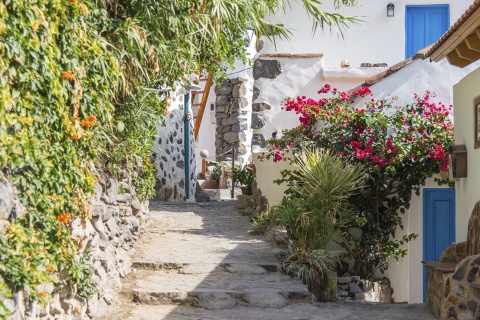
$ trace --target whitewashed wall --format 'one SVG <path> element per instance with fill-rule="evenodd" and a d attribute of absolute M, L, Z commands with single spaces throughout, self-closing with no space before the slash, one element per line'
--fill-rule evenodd
<path fill-rule="evenodd" d="M 464 69 L 449 65 L 447 61 L 442 61 L 438 63 L 431 63 L 427 60 L 415 60 L 409 65 L 370 87 L 375 98 L 386 98 L 390 96 L 398 96 L 396 104 L 401 105 L 411 103 L 415 92 L 421 94 L 429 90 L 437 93 L 436 101 L 440 101 L 447 105 L 453 104 L 453 85 L 480 65 L 480 61 Z M 423 196 L 413 195 L 410 209 L 403 216 L 404 229 L 397 229 L 397 237 L 401 238 L 404 234 L 413 233 L 419 234 L 418 238 L 407 245 L 410 254 L 397 262 L 392 259 L 385 276 L 389 277 L 395 290 L 394 297 L 397 302 L 407 301 L 411 303 L 423 303 L 423 267 L 421 263 L 423 256 Z M 271 184 L 274 179 L 280 179 L 280 171 L 288 166 L 284 163 L 261 162 L 256 160 L 258 185 L 271 204 L 276 204 L 281 200 L 285 187 Z M 466 237 L 466 227 L 470 213 L 475 203 L 480 197 L 469 200 L 468 208 L 463 208 L 465 201 L 458 198 L 458 194 L 462 192 L 462 180 L 457 188 L 457 240 L 464 241 Z M 363 106 L 371 97 L 367 97 L 356 102 L 357 107 Z M 472 113 L 464 114 L 465 119 L 460 118 L 460 123 L 465 123 L 466 119 L 471 122 Z M 289 125 L 293 126 L 292 116 L 283 115 L 285 120 Z M 473 128 L 467 134 L 473 147 Z M 427 187 L 437 187 L 432 178 L 427 183 Z M 465 126 L 457 125 L 456 134 L 465 130 Z M 471 79 L 464 90 L 470 90 L 473 84 Z M 468 108 L 468 112 L 473 112 L 473 102 L 469 102 L 472 107 Z M 454 104 L 463 105 L 467 102 L 462 101 Z M 471 94 L 466 97 L 473 101 Z M 311 93 L 306 96 L 317 96 Z M 463 98 L 465 94 L 458 94 Z M 461 214 L 465 211 L 469 214 Z"/>
<path fill-rule="evenodd" d="M 456 237 L 457 242 L 466 241 L 467 235 L 468 221 L 475 204 L 480 198 L 480 194 L 478 190 L 478 184 L 480 180 L 480 168 L 478 165 L 480 162 L 480 149 L 474 149 L 474 99 L 480 95 L 480 69 L 476 69 L 454 86 L 454 115 L 456 123 L 455 132 L 455 141 L 457 145 L 466 145 L 467 153 L 467 168 L 468 166 L 467 178 L 459 179 L 456 183 Z"/>
<path fill-rule="evenodd" d="M 157 127 L 157 136 L 154 143 L 155 159 L 155 163 L 157 167 L 157 193 L 156 198 L 165 201 L 181 202 L 185 201 L 186 195 L 185 161 L 188 161 L 190 165 L 189 175 L 190 179 L 189 201 L 195 201 L 195 188 L 196 184 L 194 143 L 193 132 L 193 123 L 189 120 L 189 143 L 188 147 L 190 156 L 188 160 L 184 158 L 185 151 L 184 130 L 184 95 L 177 91 L 172 93 L 170 105 L 168 108 L 168 113 Z"/>
<path fill-rule="evenodd" d="M 307 52 L 324 54 L 326 68 L 339 68 L 342 60 L 349 60 L 352 67 L 360 67 L 360 63 L 386 63 L 390 66 L 405 59 L 405 5 L 450 4 L 450 23 L 452 24 L 459 18 L 472 2 L 471 0 L 393 0 L 359 1 L 360 5 L 358 8 L 341 8 L 339 12 L 344 15 L 360 17 L 364 22 L 349 27 L 344 33 L 343 40 L 335 31 L 319 30 L 313 37 L 311 31 L 311 22 L 301 5 L 301 1 L 293 0 L 285 12 L 280 12 L 270 18 L 272 22 L 282 24 L 294 30 L 290 41 L 277 41 L 276 48 L 271 44 L 267 43 L 261 53 L 270 53 L 274 52 L 303 53 Z M 395 16 L 390 18 L 386 17 L 386 6 L 390 1 L 395 5 Z M 321 8 L 328 12 L 334 12 L 333 1 L 325 1 Z"/>

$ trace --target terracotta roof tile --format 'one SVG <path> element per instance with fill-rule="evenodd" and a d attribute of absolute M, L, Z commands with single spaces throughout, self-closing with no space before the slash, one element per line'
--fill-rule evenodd
<path fill-rule="evenodd" d="M 474 12 L 480 8 L 480 0 L 475 0 L 472 4 L 452 26 L 447 30 L 437 42 L 435 42 L 426 54 L 425 57 L 428 57 L 432 55 L 434 51 L 436 51 L 454 32 L 459 29 L 459 28 Z"/>

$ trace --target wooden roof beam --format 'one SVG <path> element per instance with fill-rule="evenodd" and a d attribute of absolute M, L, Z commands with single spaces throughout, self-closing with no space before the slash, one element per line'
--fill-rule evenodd
<path fill-rule="evenodd" d="M 446 56 L 450 64 L 457 66 L 462 68 L 474 62 L 475 61 L 465 59 L 461 57 L 460 56 L 456 50 L 453 50 Z"/>

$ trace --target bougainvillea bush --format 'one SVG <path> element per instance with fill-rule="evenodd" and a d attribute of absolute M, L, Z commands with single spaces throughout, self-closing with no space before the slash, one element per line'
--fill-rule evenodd
<path fill-rule="evenodd" d="M 402 227 L 402 215 L 409 206 L 413 191 L 419 195 L 421 185 L 425 184 L 426 179 L 448 169 L 449 160 L 448 151 L 454 140 L 452 123 L 449 117 L 451 107 L 433 101 L 434 94 L 428 92 L 423 95 L 415 94 L 412 104 L 401 106 L 395 105 L 395 98 L 385 99 L 374 99 L 369 89 L 365 87 L 353 93 L 341 92 L 326 85 L 318 93 L 329 97 L 314 99 L 304 97 L 290 98 L 285 101 L 285 110 L 299 115 L 299 127 L 285 131 L 282 138 L 270 141 L 271 145 L 269 156 L 275 161 L 280 161 L 287 152 L 314 146 L 331 150 L 347 163 L 362 165 L 367 175 L 366 186 L 358 193 L 351 196 L 349 200 L 351 204 L 357 211 L 361 225 L 361 236 L 350 233 L 351 228 L 343 228 L 341 245 L 347 250 L 348 256 L 354 260 L 351 273 L 365 277 L 371 277 L 376 269 L 383 272 L 388 266 L 387 258 L 392 257 L 397 259 L 408 253 L 401 245 L 415 238 L 416 234 L 409 234 L 400 239 L 394 239 L 397 227 Z M 356 98 L 372 98 L 361 108 L 354 107 Z M 292 177 L 288 172 L 284 172 L 284 181 Z M 436 177 L 440 185 L 448 182 Z"/>

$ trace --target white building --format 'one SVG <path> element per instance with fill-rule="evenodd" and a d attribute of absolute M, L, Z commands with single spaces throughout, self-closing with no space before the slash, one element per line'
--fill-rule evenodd
<path fill-rule="evenodd" d="M 312 37 L 311 24 L 300 2 L 293 2 L 289 9 L 269 18 L 274 22 L 285 25 L 293 30 L 292 38 L 288 41 L 277 41 L 276 47 L 265 39 L 257 40 L 254 68 L 238 65 L 233 77 L 243 77 L 253 84 L 247 96 L 254 97 L 247 108 L 249 128 L 245 145 L 251 149 L 257 170 L 257 183 L 271 205 L 277 204 L 283 196 L 283 189 L 271 183 L 280 177 L 279 172 L 286 163 L 258 162 L 255 157 L 267 147 L 265 141 L 275 135 L 279 138 L 282 130 L 292 128 L 298 124 L 292 114 L 281 109 L 283 100 L 287 97 L 306 96 L 317 97 L 317 90 L 327 83 L 341 90 L 347 91 L 363 84 L 369 85 L 377 98 L 391 94 L 399 97 L 398 103 L 410 103 L 414 93 L 429 90 L 437 93 L 444 104 L 453 104 L 452 86 L 474 68 L 458 69 L 445 63 L 431 65 L 428 60 L 410 59 L 417 51 L 435 42 L 450 26 L 450 22 L 455 22 L 472 2 L 468 0 L 444 0 L 440 1 L 426 0 L 394 1 L 394 17 L 387 17 L 387 6 L 390 1 L 363 1 L 358 8 L 341 8 L 342 15 L 356 15 L 364 21 L 359 24 L 351 26 L 344 33 L 343 38 L 333 31 L 319 30 Z M 387 276 L 392 280 L 395 302 L 423 303 L 423 268 L 420 262 L 425 258 L 423 233 L 425 214 L 423 209 L 426 204 L 422 196 L 413 198 L 411 207 L 404 217 L 405 233 L 417 233 L 421 236 L 408 245 L 411 254 L 398 263 L 392 262 Z M 216 102 L 216 96 L 211 93 L 200 132 L 200 138 L 196 152 L 198 164 L 198 152 L 203 149 L 209 150 L 210 157 L 216 154 L 215 137 L 217 120 L 213 121 L 214 112 L 208 112 L 210 104 Z M 334 6 L 326 4 L 322 9 L 332 12 Z"/>

